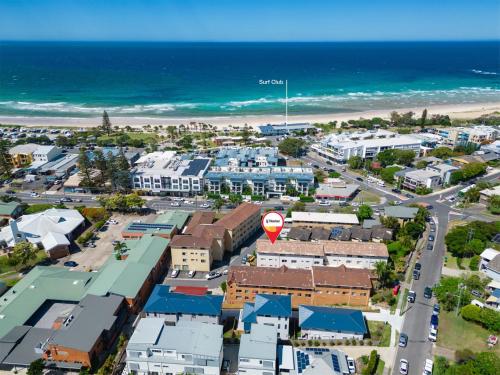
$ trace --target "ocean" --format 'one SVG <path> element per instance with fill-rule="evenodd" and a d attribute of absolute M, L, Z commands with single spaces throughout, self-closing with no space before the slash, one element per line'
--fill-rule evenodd
<path fill-rule="evenodd" d="M 492 42 L 410 42 L 372 43 L 117 43 L 73 42 L 0 42 L 0 116 L 96 117 L 106 109 L 111 116 L 181 117 L 282 114 L 285 109 L 285 81 L 288 82 L 288 114 L 320 114 L 446 104 L 500 102 L 500 42 Z"/>

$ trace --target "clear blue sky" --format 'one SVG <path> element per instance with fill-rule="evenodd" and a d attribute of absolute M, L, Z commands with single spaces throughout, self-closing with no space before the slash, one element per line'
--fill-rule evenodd
<path fill-rule="evenodd" d="M 203 41 L 314 41 L 389 40 L 457 40 L 500 39 L 500 1 L 496 0 L 248 0 L 11 0 L 0 0 L 0 40 L 78 40 Z"/>

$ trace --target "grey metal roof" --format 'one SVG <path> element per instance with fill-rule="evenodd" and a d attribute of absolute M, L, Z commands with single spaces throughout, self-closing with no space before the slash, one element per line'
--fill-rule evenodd
<path fill-rule="evenodd" d="M 79 304 L 74 308 L 70 315 L 74 317 L 67 327 L 63 325 L 56 332 L 49 342 L 53 344 L 84 351 L 88 351 L 92 348 L 103 331 L 110 330 L 117 318 L 115 314 L 123 300 L 123 296 L 111 295 L 103 297 L 89 294 L 83 298 Z"/>
<path fill-rule="evenodd" d="M 251 332 L 248 334 L 243 334 L 241 337 L 239 353 L 239 358 L 247 358 L 267 360 L 275 360 L 277 353 L 277 329 L 275 326 L 271 326 L 258 324 L 251 324 Z"/>
<path fill-rule="evenodd" d="M 4 364 L 27 366 L 28 365 L 35 360 L 40 358 L 41 354 L 35 352 L 35 347 L 41 347 L 41 344 L 45 342 L 49 338 L 53 331 L 52 329 L 38 328 L 32 327 L 27 333 L 22 340 L 3 361 Z"/>
<path fill-rule="evenodd" d="M 389 216 L 397 218 L 406 219 L 414 219 L 418 211 L 418 208 L 413 207 L 397 206 L 388 206 L 384 208 L 384 210 L 385 216 Z"/>

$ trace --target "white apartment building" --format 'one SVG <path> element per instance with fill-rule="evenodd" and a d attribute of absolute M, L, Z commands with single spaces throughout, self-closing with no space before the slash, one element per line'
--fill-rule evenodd
<path fill-rule="evenodd" d="M 158 375 L 193 374 L 219 375 L 223 359 L 223 327 L 219 325 L 190 321 L 179 321 L 176 326 L 166 326 L 163 318 L 143 318 L 139 322 L 127 345 L 126 352 L 127 373 L 138 375 Z"/>
<path fill-rule="evenodd" d="M 415 191 L 419 187 L 432 189 L 439 186 L 441 183 L 441 174 L 433 170 L 415 170 L 405 173 L 404 176 L 402 186 L 407 189 Z"/>
<path fill-rule="evenodd" d="M 55 146 L 39 146 L 33 153 L 33 163 L 42 164 L 47 163 L 55 159 L 60 155 L 61 155 L 61 149 Z"/>
<path fill-rule="evenodd" d="M 163 152 L 154 152 L 143 156 L 137 160 L 136 165 L 131 172 L 133 188 L 147 191 L 158 194 L 160 193 L 177 196 L 191 196 L 203 193 L 203 178 L 209 167 L 211 159 L 207 158 L 184 159 L 173 151 L 165 151 Z"/>
<path fill-rule="evenodd" d="M 321 156 L 327 159 L 341 163 L 345 163 L 353 156 L 358 156 L 364 159 L 374 159 L 379 152 L 389 149 L 397 149 L 410 150 L 415 152 L 417 157 L 420 152 L 422 140 L 416 138 L 410 135 L 402 135 L 382 129 L 374 130 L 360 132 L 350 132 L 329 135 L 319 143 L 311 146 L 312 150 L 316 152 Z"/>
<path fill-rule="evenodd" d="M 438 130 L 438 134 L 443 138 L 443 143 L 454 146 L 462 144 L 472 143 L 479 144 L 494 142 L 498 137 L 500 133 L 498 129 L 492 126 L 478 125 L 477 126 L 467 127 L 446 128 Z"/>
<path fill-rule="evenodd" d="M 323 266 L 338 267 L 342 265 L 351 268 L 357 268 L 374 269 L 376 263 L 380 261 L 387 262 L 389 256 L 387 247 L 384 243 L 368 242 L 332 241 L 306 242 L 298 241 L 277 241 L 271 246 L 267 240 L 258 240 L 256 248 L 258 267 L 269 267 L 278 268 L 285 265 L 289 268 L 302 269 L 310 269 L 314 266 Z"/>
<path fill-rule="evenodd" d="M 242 375 L 275 375 L 277 366 L 276 360 L 277 356 L 277 331 L 276 327 L 269 325 L 252 324 L 250 332 L 241 336 L 238 358 L 238 374 Z"/>

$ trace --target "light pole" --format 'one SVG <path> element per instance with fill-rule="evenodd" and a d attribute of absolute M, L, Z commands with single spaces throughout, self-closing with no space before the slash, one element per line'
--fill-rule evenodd
<path fill-rule="evenodd" d="M 460 283 L 459 286 L 459 296 L 457 304 L 456 312 L 456 316 L 458 316 L 459 308 L 461 300 L 462 293 L 462 289 L 466 289 L 466 286 L 464 284 Z"/>

